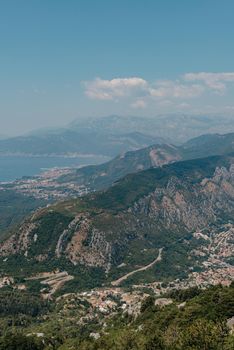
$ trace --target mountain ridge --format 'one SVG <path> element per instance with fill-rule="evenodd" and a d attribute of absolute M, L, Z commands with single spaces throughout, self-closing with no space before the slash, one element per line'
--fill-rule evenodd
<path fill-rule="evenodd" d="M 64 200 L 64 198 L 72 198 L 83 195 L 85 193 L 106 189 L 128 174 L 135 173 L 154 167 L 160 167 L 168 163 L 176 162 L 192 158 L 203 157 L 207 155 L 224 154 L 234 151 L 234 134 L 231 133 L 223 135 L 218 134 L 214 135 L 206 135 L 191 140 L 184 145 L 180 146 L 176 146 L 168 144 L 155 145 L 135 151 L 127 152 L 121 154 L 110 161 L 97 166 L 93 165 L 75 169 L 65 169 L 64 172 L 52 171 L 51 176 L 48 172 L 48 177 L 41 176 L 37 177 L 22 179 L 10 184 L 2 185 L 1 189 L 3 195 L 7 193 L 14 198 L 14 193 L 20 194 L 19 201 L 34 198 L 39 207 L 42 202 L 47 203 L 60 200 Z M 11 225 L 6 224 L 11 220 L 12 210 L 9 210 L 8 206 L 1 206 L 2 215 L 7 218 L 5 227 L 2 226 L 4 232 L 1 232 L 1 236 L 5 234 L 5 230 L 9 229 Z M 214 140 L 209 146 L 209 139 Z M 25 205 L 25 216 L 28 212 Z M 15 218 L 13 218 L 12 222 L 15 222 Z"/>
<path fill-rule="evenodd" d="M 160 248 L 164 248 L 161 262 L 144 272 L 144 279 L 139 273 L 134 276 L 134 281 L 153 281 L 156 277 L 163 280 L 177 277 L 184 278 L 188 275 L 190 267 L 200 266 L 192 251 L 200 248 L 200 242 L 193 237 L 193 233 L 213 225 L 220 227 L 225 223 L 232 222 L 234 194 L 234 158 L 232 154 L 228 156 L 216 156 L 200 159 L 176 162 L 159 168 L 153 168 L 134 174 L 128 175 L 107 190 L 91 194 L 76 200 L 61 202 L 37 211 L 32 217 L 27 219 L 10 238 L 0 245 L 0 252 L 3 260 L 7 258 L 8 262 L 4 263 L 4 269 L 15 269 L 15 261 L 21 261 L 21 274 L 44 271 L 53 268 L 65 268 L 73 274 L 76 278 L 71 282 L 86 285 L 90 283 L 90 279 L 81 280 L 80 271 L 86 270 L 86 277 L 96 271 L 96 278 L 92 280 L 95 286 L 116 279 L 140 266 L 150 264 L 156 257 Z M 120 264 L 125 267 L 119 269 Z M 131 283 L 132 278 L 126 282 Z"/>
<path fill-rule="evenodd" d="M 231 153 L 234 149 L 234 133 L 225 134 L 203 135 L 191 140 L 180 146 L 176 146 L 171 144 L 167 144 L 153 145 L 143 149 L 125 153 L 120 155 L 106 163 L 100 165 L 84 167 L 76 170 L 70 170 L 72 171 L 68 174 L 57 179 L 61 183 L 72 182 L 81 185 L 86 185 L 91 190 L 97 190 L 106 188 L 112 185 L 113 183 L 129 173 L 137 172 L 152 167 L 156 167 L 173 162 L 198 158 L 202 158 L 208 156 L 226 154 Z M 210 141 L 212 138 L 212 144 Z"/>
<path fill-rule="evenodd" d="M 20 153 L 25 154 L 45 155 L 88 154 L 93 154 L 109 156 L 115 156 L 124 151 L 133 150 L 145 147 L 155 143 L 161 143 L 166 141 L 163 138 L 144 134 L 140 132 L 132 132 L 120 134 L 114 133 L 109 133 L 102 131 L 97 132 L 92 130 L 87 132 L 77 131 L 66 129 L 59 132 L 53 132 L 37 134 L 35 135 L 21 136 L 0 140 L 0 154 L 16 154 Z"/>
<path fill-rule="evenodd" d="M 158 115 L 154 117 L 118 116 L 119 115 L 95 118 L 84 118 L 76 120 L 64 127 L 58 128 L 34 131 L 23 136 L 0 140 L 0 152 L 21 152 L 25 153 L 33 151 L 36 154 L 48 154 L 55 153 L 64 154 L 69 152 L 82 153 L 90 153 L 106 154 L 108 146 L 110 149 L 107 155 L 114 156 L 123 151 L 139 148 L 158 142 L 163 143 L 171 143 L 180 145 L 190 139 L 205 133 L 226 133 L 230 131 L 234 131 L 234 119 L 233 115 L 224 115 L 221 117 L 216 115 L 167 114 L 169 115 Z M 145 135 L 141 140 L 133 138 L 134 133 L 141 133 Z"/>

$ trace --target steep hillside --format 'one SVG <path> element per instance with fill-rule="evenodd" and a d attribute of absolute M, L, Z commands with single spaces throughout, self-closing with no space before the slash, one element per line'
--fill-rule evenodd
<path fill-rule="evenodd" d="M 192 139 L 185 143 L 182 147 L 183 158 L 186 159 L 198 158 L 206 156 L 225 154 L 230 153 L 234 151 L 234 133 L 229 133 L 227 134 L 209 134 L 200 136 L 196 138 Z"/>
<path fill-rule="evenodd" d="M 68 174 L 57 179 L 59 183 L 72 183 L 86 186 L 91 190 L 105 189 L 121 178 L 128 174 L 133 173 L 154 167 L 158 167 L 171 162 L 180 160 L 181 158 L 179 150 L 175 146 L 164 144 L 160 145 L 156 145 L 135 151 L 125 153 L 118 156 L 109 162 L 96 166 L 89 166 L 78 169 L 70 170 L 72 171 Z"/>
<path fill-rule="evenodd" d="M 0 242 L 4 237 L 4 235 L 12 229 L 23 220 L 23 218 L 31 213 L 39 207 L 45 206 L 46 202 L 45 200 L 37 199 L 31 196 L 26 196 L 16 192 L 12 190 L 1 190 L 0 199 Z"/>
<path fill-rule="evenodd" d="M 201 262 L 209 258 L 210 250 L 202 254 L 196 253 L 202 245 L 206 246 L 212 239 L 212 233 L 216 231 L 222 234 L 227 224 L 231 226 L 234 210 L 234 156 L 216 157 L 179 162 L 127 176 L 106 191 L 86 196 L 80 199 L 63 202 L 38 211 L 23 223 L 13 235 L 0 246 L 1 255 L 4 262 L 1 266 L 2 271 L 22 275 L 43 271 L 51 271 L 56 268 L 66 270 L 75 277 L 70 283 L 77 286 L 97 285 L 106 282 L 112 282 L 130 272 L 137 270 L 125 283 L 186 278 L 191 269 L 201 268 Z M 220 259 L 220 265 L 229 268 L 229 256 L 220 254 L 216 259 Z M 204 231 L 209 241 L 198 239 L 195 234 Z M 225 243 L 230 245 L 229 238 L 232 233 L 228 231 Z M 145 270 L 138 270 L 145 265 Z"/>
<path fill-rule="evenodd" d="M 125 153 L 106 163 L 99 165 L 83 167 L 79 169 L 73 170 L 68 174 L 59 178 L 58 182 L 62 184 L 74 183 L 76 185 L 81 185 L 85 186 L 90 190 L 96 190 L 108 188 L 111 185 L 116 181 L 128 174 L 133 173 L 153 167 L 157 167 L 180 160 L 185 160 L 190 159 L 201 158 L 214 155 L 228 154 L 234 151 L 234 133 L 222 135 L 220 134 L 208 135 L 204 135 L 189 141 L 181 146 L 176 146 L 168 144 L 154 145 L 143 149 Z"/>
<path fill-rule="evenodd" d="M 0 291 L 0 320 L 2 327 L 2 331 L 0 335 L 0 350 L 46 350 L 50 349 L 61 350 L 79 349 L 84 350 L 182 350 L 233 350 L 234 340 L 233 327 L 234 301 L 234 283 L 228 287 L 216 286 L 202 290 L 198 288 L 192 288 L 184 290 L 174 290 L 166 294 L 155 295 L 147 291 L 102 288 L 82 293 L 69 293 L 57 298 L 55 302 L 50 302 L 43 300 L 37 295 L 23 291 L 12 290 L 8 287 Z M 9 330 L 11 324 L 15 325 Z"/>
<path fill-rule="evenodd" d="M 223 135 L 216 134 L 214 135 L 206 135 L 191 140 L 181 147 L 166 144 L 150 146 L 146 148 L 121 154 L 109 162 L 99 165 L 89 166 L 77 169 L 65 170 L 65 175 L 54 178 L 49 175 L 47 179 L 44 174 L 35 178 L 25 178 L 14 182 L 10 184 L 1 186 L 1 198 L 4 203 L 1 207 L 0 231 L 1 236 L 15 224 L 32 210 L 47 202 L 71 197 L 76 197 L 88 192 L 107 188 L 126 175 L 148 169 L 152 167 L 157 167 L 183 159 L 201 157 L 208 155 L 221 154 L 229 153 L 233 151 L 234 139 L 234 133 Z"/>
<path fill-rule="evenodd" d="M 95 191 L 108 188 L 116 181 L 128 174 L 148 169 L 152 167 L 159 167 L 163 165 L 177 161 L 198 158 L 215 155 L 227 154 L 234 151 L 234 133 L 222 135 L 218 134 L 212 135 L 204 135 L 198 138 L 192 139 L 180 147 L 168 144 L 157 144 L 141 149 L 129 152 L 123 152 L 113 159 L 103 164 L 87 166 L 80 168 L 70 168 L 61 169 L 61 172 L 57 171 L 49 173 L 47 177 L 43 174 L 37 177 L 20 179 L 10 184 L 2 185 L 3 188 L 10 189 L 22 194 L 28 194 L 37 198 L 52 198 L 56 200 L 75 197 L 91 191 Z"/>

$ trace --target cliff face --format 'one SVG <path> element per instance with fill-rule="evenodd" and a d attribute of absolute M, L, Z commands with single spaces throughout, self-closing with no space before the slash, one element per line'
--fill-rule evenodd
<path fill-rule="evenodd" d="M 166 255 L 171 254 L 171 265 L 176 262 L 173 250 L 181 251 L 180 264 L 187 264 L 190 252 L 199 241 L 193 239 L 193 233 L 208 227 L 232 220 L 234 212 L 234 157 L 212 157 L 202 160 L 186 161 L 172 164 L 159 169 L 153 169 L 130 176 L 124 179 L 107 191 L 88 196 L 82 199 L 58 204 L 39 211 L 23 223 L 11 237 L 0 245 L 0 253 L 2 257 L 17 255 L 23 256 L 28 262 L 37 261 L 45 264 L 52 260 L 56 261 L 65 260 L 74 266 L 99 267 L 109 276 L 119 276 L 122 271 L 130 271 L 153 260 L 157 255 L 159 249 L 164 248 L 162 259 Z M 125 266 L 122 270 L 118 266 Z"/>

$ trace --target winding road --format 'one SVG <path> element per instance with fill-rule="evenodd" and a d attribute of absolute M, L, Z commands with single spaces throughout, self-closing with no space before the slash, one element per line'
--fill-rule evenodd
<path fill-rule="evenodd" d="M 160 248 L 159 251 L 157 258 L 154 261 L 147 265 L 130 272 L 116 280 L 111 282 L 111 283 L 113 286 L 117 286 L 134 274 L 138 272 L 144 271 L 150 268 L 156 263 L 160 261 L 161 261 L 162 257 L 162 252 L 163 248 Z"/>

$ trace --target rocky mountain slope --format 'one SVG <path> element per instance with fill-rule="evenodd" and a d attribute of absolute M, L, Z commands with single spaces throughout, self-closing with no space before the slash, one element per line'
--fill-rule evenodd
<path fill-rule="evenodd" d="M 215 155 L 227 154 L 234 151 L 234 133 L 230 133 L 223 135 L 219 134 L 205 135 L 192 139 L 181 146 L 176 146 L 168 144 L 158 144 L 142 149 L 122 154 L 110 161 L 101 165 L 89 166 L 78 169 L 71 170 L 68 174 L 59 178 L 57 182 L 61 184 L 72 183 L 81 186 L 85 186 L 90 190 L 97 190 L 107 188 L 125 175 L 148 169 L 152 167 L 157 167 L 180 160 L 199 158 Z"/>
<path fill-rule="evenodd" d="M 234 151 L 234 133 L 228 133 L 226 134 L 210 134 L 202 135 L 196 138 L 194 138 L 188 141 L 182 146 L 183 158 L 185 159 L 200 158 L 206 156 L 225 154 L 229 153 Z"/>
<path fill-rule="evenodd" d="M 77 169 L 67 169 L 48 172 L 48 176 L 44 174 L 40 176 L 32 178 L 25 178 L 6 185 L 1 185 L 1 197 L 4 205 L 0 205 L 1 214 L 0 227 L 0 236 L 5 235 L 5 230 L 11 227 L 31 211 L 31 202 L 35 203 L 32 208 L 35 209 L 44 203 L 54 201 L 63 200 L 66 198 L 72 198 L 80 196 L 88 192 L 100 190 L 107 188 L 120 179 L 130 173 L 134 173 L 154 167 L 159 167 L 169 163 L 185 159 L 189 159 L 211 155 L 227 154 L 234 151 L 234 133 L 223 135 L 218 134 L 210 135 L 205 135 L 191 140 L 179 147 L 167 144 L 157 145 L 150 146 L 146 148 L 121 154 L 109 162 L 99 165 L 88 166 Z M 14 198 L 14 202 L 10 203 Z M 23 206 L 20 205 L 24 202 Z"/>
<path fill-rule="evenodd" d="M 90 190 L 97 190 L 107 188 L 113 184 L 116 181 L 128 174 L 133 173 L 154 167 L 158 167 L 181 159 L 181 153 L 179 149 L 173 145 L 165 144 L 160 145 L 158 144 L 146 148 L 121 154 L 109 162 L 96 166 L 89 166 L 78 169 L 73 169 L 67 174 L 58 178 L 57 182 L 61 184 L 72 183 L 85 186 Z"/>
<path fill-rule="evenodd" d="M 156 264 L 151 264 L 149 269 L 139 272 L 130 277 L 125 283 L 141 282 L 179 278 L 185 278 L 192 269 L 201 268 L 200 262 L 205 258 L 192 253 L 201 246 L 201 240 L 196 238 L 193 234 L 204 229 L 212 231 L 212 228 L 232 222 L 234 210 L 234 155 L 230 156 L 217 156 L 201 159 L 178 162 L 158 168 L 148 170 L 127 176 L 106 191 L 89 195 L 76 200 L 62 202 L 37 211 L 31 217 L 24 221 L 16 231 L 12 233 L 11 237 L 0 245 L 1 262 L 1 269 L 22 276 L 32 274 L 33 272 L 50 271 L 54 269 L 65 269 L 74 276 L 73 280 L 67 283 L 78 286 L 97 285 L 101 283 L 109 283 L 130 272 L 153 262 L 162 251 L 160 259 Z"/>
<path fill-rule="evenodd" d="M 221 134 L 205 135 L 191 140 L 180 146 L 176 146 L 168 144 L 157 144 L 141 149 L 129 152 L 124 152 L 108 162 L 98 165 L 85 166 L 80 168 L 68 168 L 53 170 L 36 177 L 20 179 L 12 183 L 2 185 L 3 189 L 13 190 L 22 194 L 29 194 L 37 198 L 49 199 L 61 199 L 83 195 L 85 193 L 108 188 L 112 184 L 128 174 L 148 169 L 152 167 L 159 167 L 176 161 L 183 160 L 206 157 L 207 156 L 227 154 L 234 151 L 234 133 L 222 135 Z"/>

